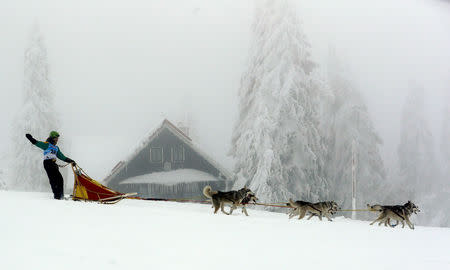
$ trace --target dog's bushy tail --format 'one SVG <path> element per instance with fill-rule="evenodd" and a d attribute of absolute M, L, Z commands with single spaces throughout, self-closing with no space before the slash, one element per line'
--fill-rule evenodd
<path fill-rule="evenodd" d="M 203 194 L 208 198 L 212 198 L 212 196 L 218 193 L 217 191 L 213 191 L 212 188 L 208 185 L 206 186 L 205 186 L 203 190 Z"/>

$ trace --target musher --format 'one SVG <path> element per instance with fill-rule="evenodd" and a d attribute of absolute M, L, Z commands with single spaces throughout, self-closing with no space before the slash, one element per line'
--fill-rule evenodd
<path fill-rule="evenodd" d="M 76 165 L 75 161 L 67 157 L 66 158 L 56 145 L 60 136 L 58 132 L 54 131 L 51 131 L 48 138 L 45 142 L 39 141 L 33 138 L 31 134 L 26 134 L 26 138 L 34 145 L 44 150 L 44 160 L 43 162 L 44 168 L 48 176 L 52 191 L 54 195 L 54 198 L 59 200 L 64 199 L 64 185 L 63 178 L 56 163 L 56 158 L 71 164 Z"/>

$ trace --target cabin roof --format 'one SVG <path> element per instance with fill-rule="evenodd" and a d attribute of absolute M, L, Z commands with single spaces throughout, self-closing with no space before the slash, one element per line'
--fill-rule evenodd
<path fill-rule="evenodd" d="M 137 144 L 132 152 L 128 156 L 125 160 L 121 160 L 118 164 L 117 163 L 111 172 L 104 180 L 107 183 L 118 173 L 132 160 L 149 144 L 165 129 L 169 130 L 173 134 L 190 147 L 203 158 L 207 161 L 213 166 L 228 180 L 232 180 L 232 174 L 226 169 L 220 165 L 213 159 L 203 151 L 201 150 L 199 146 L 194 143 L 190 137 L 185 134 L 177 127 L 167 119 L 164 119 L 160 125 L 149 133 Z"/>

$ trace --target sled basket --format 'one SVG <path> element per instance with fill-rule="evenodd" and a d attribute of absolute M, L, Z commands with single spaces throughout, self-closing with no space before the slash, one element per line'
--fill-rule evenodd
<path fill-rule="evenodd" d="M 73 200 L 96 201 L 102 203 L 111 204 L 116 203 L 125 198 L 137 194 L 135 193 L 128 193 L 126 194 L 115 191 L 103 185 L 91 178 L 77 165 L 72 165 L 72 169 L 74 173 L 74 184 L 72 198 Z"/>

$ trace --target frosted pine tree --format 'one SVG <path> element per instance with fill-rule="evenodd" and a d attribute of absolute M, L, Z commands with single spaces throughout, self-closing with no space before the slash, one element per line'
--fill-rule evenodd
<path fill-rule="evenodd" d="M 419 87 L 415 86 L 410 92 L 403 109 L 403 113 L 401 123 L 401 127 L 400 144 L 398 148 L 398 152 L 400 175 L 402 179 L 403 188 L 407 189 L 410 198 L 414 198 L 423 193 L 430 193 L 435 182 L 434 181 L 437 172 L 433 138 L 427 121 L 425 115 L 424 94 L 424 90 Z"/>
<path fill-rule="evenodd" d="M 310 47 L 303 32 L 293 6 L 288 0 L 272 1 L 258 1 L 253 27 L 253 34 L 248 67 L 242 78 L 239 93 L 239 118 L 233 130 L 231 154 L 236 159 L 235 170 L 237 177 L 235 188 L 240 188 L 245 185 L 249 186 L 263 202 L 284 202 L 290 197 L 308 200 L 317 200 L 327 197 L 327 185 L 324 175 L 323 162 L 325 150 L 318 131 L 319 99 L 321 82 L 316 78 L 315 65 L 310 59 Z"/>
<path fill-rule="evenodd" d="M 5 190 L 6 188 L 5 174 L 2 168 L 0 168 L 0 190 Z"/>
<path fill-rule="evenodd" d="M 0 190 L 6 190 L 7 188 L 7 183 L 6 178 L 7 180 L 7 175 L 6 168 L 7 162 L 5 162 L 5 161 L 7 157 L 5 154 L 0 154 Z"/>
<path fill-rule="evenodd" d="M 325 122 L 328 123 L 327 140 L 328 157 L 326 162 L 327 174 L 330 184 L 330 197 L 340 203 L 343 207 L 347 209 L 351 207 L 352 188 L 352 170 L 353 148 L 354 148 L 356 163 L 356 178 L 357 184 L 356 188 L 357 208 L 364 208 L 366 203 L 370 203 L 381 199 L 376 197 L 385 180 L 386 175 L 384 165 L 380 153 L 379 148 L 382 142 L 375 129 L 362 96 L 351 81 L 346 78 L 347 74 L 334 52 L 329 55 L 328 73 L 330 86 L 334 94 L 334 101 L 329 110 Z"/>
<path fill-rule="evenodd" d="M 444 177 L 442 183 L 446 183 L 450 177 L 450 100 L 448 100 L 446 104 L 444 109 L 443 122 L 442 128 L 441 145 L 441 151 L 444 163 Z M 446 98 L 450 99 L 450 95 Z"/>
<path fill-rule="evenodd" d="M 23 100 L 22 104 L 13 124 L 12 145 L 11 183 L 7 184 L 10 189 L 39 191 L 50 191 L 49 181 L 43 168 L 42 161 L 42 151 L 30 143 L 25 137 L 25 133 L 31 133 L 36 139 L 45 140 L 51 130 L 57 130 L 58 123 L 54 109 L 54 100 L 49 77 L 49 67 L 47 53 L 39 27 L 35 25 L 32 31 L 29 43 L 25 50 Z"/>
<path fill-rule="evenodd" d="M 434 206 L 439 196 L 439 172 L 436 163 L 433 138 L 425 115 L 425 99 L 424 90 L 417 86 L 413 86 L 404 105 L 401 126 L 401 131 L 400 144 L 398 148 L 399 170 L 399 186 L 395 189 L 397 192 L 397 199 L 402 201 L 411 200 L 421 207 L 422 212 L 416 217 L 419 225 L 438 225 L 442 219 L 442 215 L 438 213 Z"/>
<path fill-rule="evenodd" d="M 447 100 L 447 102 L 444 108 L 444 112 L 442 130 L 441 144 L 440 145 L 443 166 L 441 175 L 441 179 L 437 187 L 437 190 L 433 192 L 437 195 L 431 197 L 430 208 L 435 211 L 432 216 L 431 220 L 428 224 L 436 226 L 450 227 L 450 188 L 449 184 L 450 174 L 450 110 L 450 100 Z M 437 210 L 434 206 L 434 202 L 439 202 L 439 206 Z M 450 96 L 446 97 L 449 99 Z"/>

